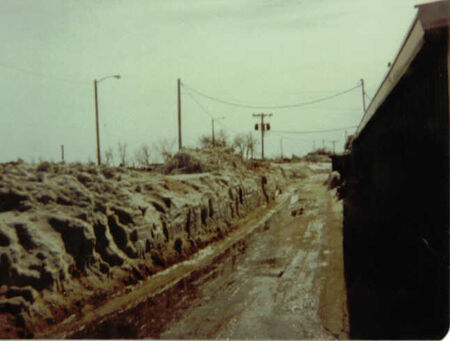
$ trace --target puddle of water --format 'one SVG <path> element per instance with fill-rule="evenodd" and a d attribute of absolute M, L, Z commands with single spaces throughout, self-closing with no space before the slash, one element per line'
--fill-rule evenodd
<path fill-rule="evenodd" d="M 298 195 L 296 194 L 292 196 L 290 200 L 290 205 L 291 205 L 295 204 L 298 200 Z"/>

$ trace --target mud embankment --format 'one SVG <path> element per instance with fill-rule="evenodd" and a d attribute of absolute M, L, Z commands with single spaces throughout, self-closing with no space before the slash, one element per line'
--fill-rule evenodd
<path fill-rule="evenodd" d="M 221 239 L 232 230 L 234 222 L 256 208 L 274 199 L 280 191 L 285 178 L 278 168 L 266 166 L 253 169 L 235 155 L 223 153 L 202 154 L 203 160 L 193 151 L 188 158 L 199 160 L 194 172 L 207 171 L 203 173 L 166 175 L 153 172 L 116 168 L 42 163 L 38 166 L 19 163 L 0 164 L 0 337 L 30 337 L 43 331 L 69 317 L 73 318 L 97 307 L 110 298 L 131 290 L 134 285 L 161 270 L 188 257 L 211 242 Z M 175 158 L 165 169 L 169 173 L 189 172 L 191 163 L 184 163 Z"/>

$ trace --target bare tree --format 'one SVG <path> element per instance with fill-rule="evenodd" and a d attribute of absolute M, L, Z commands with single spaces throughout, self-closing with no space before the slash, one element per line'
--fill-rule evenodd
<path fill-rule="evenodd" d="M 151 153 L 150 149 L 147 145 L 143 144 L 135 153 L 135 161 L 137 165 L 137 166 L 144 167 L 148 167 L 150 164 L 150 159 Z"/>
<path fill-rule="evenodd" d="M 127 164 L 127 156 L 128 158 L 127 151 L 127 145 L 128 144 L 119 142 L 118 145 L 118 150 L 120 161 L 120 165 L 122 166 L 126 166 Z"/>
<path fill-rule="evenodd" d="M 228 137 L 227 133 L 223 130 L 221 130 L 215 134 L 214 143 L 215 147 L 224 147 L 228 146 Z M 204 135 L 200 137 L 199 141 L 201 148 L 205 148 L 212 147 L 213 145 L 212 141 L 212 137 L 209 135 Z"/>
<path fill-rule="evenodd" d="M 246 148 L 246 135 L 242 133 L 238 133 L 240 134 L 235 135 L 232 145 L 237 151 L 241 156 L 244 156 L 244 152 Z"/>
<path fill-rule="evenodd" d="M 211 136 L 207 135 L 204 135 L 199 138 L 199 141 L 201 148 L 207 148 L 212 147 L 212 140 Z"/>
<path fill-rule="evenodd" d="M 176 139 L 161 138 L 156 144 L 155 149 L 158 151 L 162 158 L 165 163 L 174 153 L 174 149 L 176 141 Z"/>
<path fill-rule="evenodd" d="M 246 158 L 249 158 L 249 155 L 253 160 L 253 157 L 255 149 L 259 142 L 255 135 L 251 132 L 250 132 L 245 135 L 245 150 Z"/>
<path fill-rule="evenodd" d="M 228 141 L 228 136 L 226 132 L 222 129 L 216 134 L 215 139 L 215 146 L 220 147 L 224 147 L 228 146 L 229 142 Z"/>
<path fill-rule="evenodd" d="M 112 148 L 110 147 L 108 147 L 105 151 L 104 153 L 105 157 L 105 161 L 106 165 L 111 166 L 114 160 L 114 153 Z"/>

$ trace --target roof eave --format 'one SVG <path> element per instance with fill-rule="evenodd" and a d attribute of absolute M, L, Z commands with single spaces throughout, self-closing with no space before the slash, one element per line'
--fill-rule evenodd
<path fill-rule="evenodd" d="M 355 138 L 357 138 L 366 125 L 375 114 L 379 107 L 384 101 L 403 76 L 425 43 L 424 36 L 426 30 L 441 27 L 449 26 L 450 19 L 450 0 L 437 1 L 414 6 L 419 9 L 416 17 L 411 26 L 390 69 L 383 80 L 365 113 L 355 133 Z"/>

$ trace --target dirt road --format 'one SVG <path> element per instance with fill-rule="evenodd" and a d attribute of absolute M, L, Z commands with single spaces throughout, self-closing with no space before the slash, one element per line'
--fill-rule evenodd
<path fill-rule="evenodd" d="M 192 258 L 159 273 L 135 287 L 110 299 L 107 304 L 98 308 L 76 320 L 70 319 L 42 337 L 109 338 L 234 338 L 284 338 L 348 338 L 348 329 L 342 248 L 342 206 L 323 184 L 329 165 L 316 166 L 317 173 L 307 178 L 294 179 L 291 186 L 273 203 L 252 213 L 228 236 L 202 250 Z"/>
<path fill-rule="evenodd" d="M 209 273 L 198 279 L 194 285 L 198 288 L 195 297 L 185 297 L 178 307 L 183 311 L 180 319 L 169 323 L 160 338 L 224 338 L 237 339 L 252 338 L 265 339 L 280 338 L 284 339 L 299 338 L 343 338 L 348 336 L 346 301 L 342 260 L 341 207 L 322 184 L 327 175 L 321 174 L 310 177 L 307 182 L 299 181 L 295 193 L 286 205 L 267 221 L 264 228 L 256 231 L 220 262 L 216 263 Z"/>

